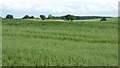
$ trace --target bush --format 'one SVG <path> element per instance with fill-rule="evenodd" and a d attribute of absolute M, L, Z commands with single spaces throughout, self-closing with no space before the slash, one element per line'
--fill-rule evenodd
<path fill-rule="evenodd" d="M 13 15 L 8 14 L 6 17 L 8 19 L 13 19 Z"/>
<path fill-rule="evenodd" d="M 21 19 L 34 19 L 36 17 L 32 16 L 26 15 Z"/>
<path fill-rule="evenodd" d="M 99 21 L 107 21 L 107 19 L 105 18 L 103 18 Z"/>
<path fill-rule="evenodd" d="M 43 21 L 44 20 L 46 19 L 45 15 L 40 15 L 40 17 Z"/>
<path fill-rule="evenodd" d="M 28 18 L 30 19 L 34 19 L 36 17 L 32 16 L 30 17 Z"/>
<path fill-rule="evenodd" d="M 50 13 L 50 15 L 48 15 L 48 19 L 53 19 L 53 17 Z"/>
<path fill-rule="evenodd" d="M 70 20 L 72 21 L 76 18 L 74 17 L 76 16 L 72 15 L 69 14 L 65 16 L 65 19 L 69 21 Z"/>
<path fill-rule="evenodd" d="M 31 17 L 27 15 L 26 15 L 21 19 L 29 19 Z"/>

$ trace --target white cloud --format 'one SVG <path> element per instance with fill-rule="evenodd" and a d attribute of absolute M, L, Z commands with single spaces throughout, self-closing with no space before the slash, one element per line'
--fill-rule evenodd
<path fill-rule="evenodd" d="M 79 15 L 88 15 L 86 14 L 91 15 L 105 15 L 106 12 L 106 15 L 117 15 L 117 13 L 116 13 L 118 10 L 118 1 L 120 0 L 1 0 L 0 5 L 1 6 L 9 12 L 9 9 L 13 9 L 12 10 L 17 12 L 24 11 L 27 13 L 37 12 L 47 14 L 53 14 L 58 15 L 65 14 L 69 13 Z M 4 13 L 4 10 L 3 11 Z"/>

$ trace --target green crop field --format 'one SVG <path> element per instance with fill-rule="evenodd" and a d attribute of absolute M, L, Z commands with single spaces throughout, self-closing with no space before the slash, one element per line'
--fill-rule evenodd
<path fill-rule="evenodd" d="M 83 20 L 70 22 L 66 21 L 58 20 L 53 21 L 55 20 L 48 21 L 50 20 L 45 21 L 37 20 L 9 19 L 3 19 L 2 22 L 3 23 L 2 28 L 2 45 L 3 50 L 2 59 L 3 60 L 2 65 L 5 66 L 117 66 L 118 64 L 118 25 L 117 18 L 110 18 L 112 19 L 108 19 L 108 21 L 104 22 L 100 22 L 99 19 L 93 20 Z"/>

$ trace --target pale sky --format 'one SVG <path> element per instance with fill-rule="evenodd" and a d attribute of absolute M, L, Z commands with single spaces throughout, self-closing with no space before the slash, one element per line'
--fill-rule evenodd
<path fill-rule="evenodd" d="M 1 16 L 5 17 L 7 14 L 11 14 L 15 16 L 13 17 L 23 17 L 25 15 L 32 15 L 36 17 L 39 17 L 39 15 L 46 15 L 46 16 L 50 14 L 57 16 L 63 16 L 61 15 L 71 14 L 81 16 L 91 16 L 89 15 L 94 16 L 118 16 L 118 1 L 120 0 L 0 0 L 0 16 Z"/>

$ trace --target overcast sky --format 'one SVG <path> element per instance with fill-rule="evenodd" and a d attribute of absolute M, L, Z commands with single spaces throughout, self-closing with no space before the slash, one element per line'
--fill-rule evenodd
<path fill-rule="evenodd" d="M 16 17 L 23 17 L 25 15 L 32 15 L 36 17 L 39 17 L 39 15 L 46 15 L 46 16 L 50 14 L 57 16 L 65 15 L 66 14 L 70 14 L 84 16 L 90 16 L 88 15 L 97 16 L 95 15 L 100 16 L 118 16 L 118 1 L 120 0 L 0 0 L 0 13 L 1 11 L 0 16 L 6 17 L 5 16 L 8 14 L 13 14 L 15 18 Z"/>

